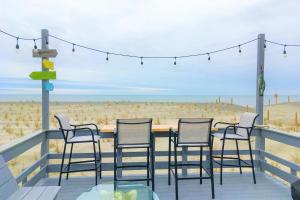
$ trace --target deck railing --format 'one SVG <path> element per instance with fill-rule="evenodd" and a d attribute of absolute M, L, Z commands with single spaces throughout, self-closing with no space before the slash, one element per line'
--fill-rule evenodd
<path fill-rule="evenodd" d="M 60 164 L 49 164 L 49 160 L 61 160 L 63 154 L 50 152 L 48 145 L 50 140 L 63 140 L 61 133 L 57 130 L 48 130 L 50 131 L 37 132 L 19 139 L 13 143 L 0 147 L 0 153 L 7 162 L 14 159 L 21 154 L 41 144 L 41 157 L 25 170 L 16 176 L 16 181 L 24 186 L 30 186 L 36 184 L 42 177 L 47 177 L 49 173 L 59 172 Z M 280 131 L 262 128 L 256 128 L 253 133 L 252 137 L 255 138 L 256 144 L 253 152 L 255 156 L 255 162 L 256 170 L 267 172 L 289 183 L 291 183 L 297 180 L 297 174 L 300 170 L 300 165 L 284 159 L 265 151 L 266 142 L 265 139 L 273 140 L 288 146 L 300 148 L 300 137 L 296 137 Z M 168 154 L 167 149 L 167 141 L 165 151 L 155 149 L 155 159 L 160 157 L 165 158 L 155 162 L 155 169 L 167 169 L 167 158 Z M 184 149 L 178 153 L 182 156 L 182 162 L 187 162 L 187 155 L 199 155 L 199 151 Z M 138 157 L 145 156 L 147 152 L 123 152 L 123 157 Z M 93 153 L 73 153 L 72 158 L 93 158 Z M 153 133 L 155 138 L 164 138 L 168 137 L 168 131 L 158 131 Z M 102 169 L 104 171 L 113 171 L 113 163 L 112 162 L 104 162 Z M 113 158 L 113 148 L 110 152 L 102 152 L 103 158 Z M 284 170 L 271 164 L 270 160 L 283 166 L 289 169 L 289 171 Z M 102 133 L 102 138 L 113 138 L 113 132 Z M 226 150 L 225 155 L 235 155 L 236 151 L 234 150 Z M 79 165 L 75 165 L 74 168 L 89 167 L 90 164 L 81 164 Z M 247 155 L 249 154 L 248 150 L 240 150 L 240 155 Z M 182 170 L 183 175 L 187 174 L 187 167 Z M 218 150 L 213 153 L 216 154 L 221 154 Z M 35 173 L 29 181 L 29 177 L 31 174 Z M 120 156 L 118 156 L 118 162 L 121 162 Z M 82 135 L 87 134 L 86 132 L 81 132 Z M 209 152 L 204 151 L 204 155 Z M 188 161 L 192 163 L 196 161 Z M 207 164 L 204 160 L 204 165 Z M 214 167 L 218 167 L 216 164 Z"/>

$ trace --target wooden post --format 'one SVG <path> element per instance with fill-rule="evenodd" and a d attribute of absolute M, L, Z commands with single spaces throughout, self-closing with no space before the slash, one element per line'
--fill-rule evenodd
<path fill-rule="evenodd" d="M 42 129 L 44 130 L 48 130 L 49 128 L 49 91 L 46 90 L 44 86 L 49 83 L 49 80 L 42 80 Z M 42 29 L 41 34 L 41 46 L 42 50 L 46 50 L 50 48 L 48 48 L 49 42 L 49 33 L 47 29 Z M 42 57 L 42 61 L 41 61 L 42 63 L 44 59 L 48 60 L 48 57 Z M 42 71 L 49 71 L 49 69 L 46 69 L 42 67 Z"/>
<path fill-rule="evenodd" d="M 49 142 L 47 138 L 47 132 L 45 131 L 49 130 L 49 90 L 48 92 L 45 88 L 45 85 L 49 83 L 49 80 L 42 80 L 42 128 L 45 133 L 41 145 L 41 157 L 48 153 L 49 153 Z M 47 29 L 42 29 L 41 32 L 41 48 L 42 50 L 46 50 L 48 49 L 49 41 L 49 33 Z M 45 161 L 47 162 L 42 163 L 42 165 L 41 167 L 47 166 L 48 164 L 48 160 Z M 42 67 L 42 71 L 49 71 L 49 70 Z M 43 61 L 43 59 L 49 59 L 46 57 L 42 57 L 41 64 Z M 48 173 L 44 175 L 48 177 Z"/>
<path fill-rule="evenodd" d="M 295 112 L 295 115 L 294 122 L 296 128 L 299 124 L 298 121 L 298 116 L 297 112 Z"/>
<path fill-rule="evenodd" d="M 267 113 L 267 121 L 271 120 L 270 119 L 270 110 L 268 108 Z"/>
<path fill-rule="evenodd" d="M 188 160 L 188 147 L 184 146 L 186 147 L 182 147 L 182 162 L 183 164 L 187 164 Z M 182 168 L 182 174 L 183 176 L 187 176 L 187 168 L 188 167 L 184 166 Z"/>
<path fill-rule="evenodd" d="M 290 96 L 288 96 L 288 103 L 290 103 Z"/>
<path fill-rule="evenodd" d="M 230 104 L 233 105 L 233 97 L 231 97 L 231 99 Z"/>
<path fill-rule="evenodd" d="M 250 106 L 246 105 L 246 112 L 249 112 L 249 107 Z"/>
<path fill-rule="evenodd" d="M 221 97 L 219 95 L 218 100 L 219 105 L 221 102 Z"/>
<path fill-rule="evenodd" d="M 274 93 L 275 103 L 276 104 L 278 104 L 279 95 L 276 93 L 275 95 Z"/>
<path fill-rule="evenodd" d="M 263 125 L 263 121 L 264 117 L 263 116 L 264 96 L 260 94 L 260 87 L 259 89 L 260 83 L 260 79 L 263 75 L 264 69 L 264 63 L 265 51 L 264 47 L 265 41 L 265 34 L 260 34 L 258 35 L 257 52 L 257 68 L 256 89 L 256 111 L 259 115 L 259 116 L 256 123 L 259 125 Z M 262 130 L 259 130 L 259 134 L 256 137 L 255 142 L 255 146 L 256 150 L 263 151 L 265 151 L 265 138 L 261 135 Z M 262 166 L 260 162 L 264 160 L 264 156 L 262 156 L 259 152 L 258 156 L 255 156 L 256 160 L 258 160 L 260 164 L 259 165 L 259 169 L 260 171 L 264 171 Z"/>

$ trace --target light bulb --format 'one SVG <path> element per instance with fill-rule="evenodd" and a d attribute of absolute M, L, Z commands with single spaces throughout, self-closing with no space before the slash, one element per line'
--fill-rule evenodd
<path fill-rule="evenodd" d="M 107 52 L 106 61 L 109 61 L 109 57 L 107 56 L 109 56 L 109 52 Z"/>
<path fill-rule="evenodd" d="M 286 45 L 284 45 L 284 48 L 283 53 L 284 57 L 287 57 Z"/>
<path fill-rule="evenodd" d="M 34 49 L 36 50 L 37 49 L 36 40 L 34 38 L 33 42 L 34 40 Z"/>
<path fill-rule="evenodd" d="M 16 40 L 17 40 L 16 44 L 16 48 L 18 51 L 20 47 L 19 44 L 19 37 L 17 37 Z"/>
<path fill-rule="evenodd" d="M 20 53 L 19 39 L 19 37 L 17 37 L 16 40 L 17 40 L 15 48 L 16 48 L 16 53 Z"/>
<path fill-rule="evenodd" d="M 139 58 L 141 59 L 141 63 L 139 64 L 143 65 L 144 64 L 143 61 L 143 57 Z"/>

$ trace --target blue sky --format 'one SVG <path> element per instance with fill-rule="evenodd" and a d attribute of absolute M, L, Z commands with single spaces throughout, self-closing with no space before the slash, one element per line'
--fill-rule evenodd
<path fill-rule="evenodd" d="M 40 28 L 47 28 L 51 34 L 82 44 L 103 50 L 147 56 L 157 55 L 162 56 L 175 56 L 186 54 L 209 51 L 241 43 L 254 38 L 260 33 L 265 33 L 267 39 L 286 43 L 300 43 L 299 9 L 300 1 L 294 0 L 281 1 L 277 0 L 261 0 L 239 1 L 235 0 L 193 1 L 160 0 L 146 1 L 133 1 L 91 0 L 82 1 L 60 0 L 45 1 L 31 0 L 24 1 L 10 0 L 1 0 L 0 13 L 0 28 L 16 35 L 27 37 L 40 37 Z M 102 94 L 106 95 L 119 94 L 125 95 L 132 94 L 195 94 L 212 95 L 255 94 L 256 56 L 256 42 L 242 48 L 241 56 L 236 49 L 212 55 L 209 63 L 206 56 L 179 60 L 175 67 L 172 60 L 144 60 L 144 66 L 139 65 L 141 60 L 111 56 L 107 63 L 104 55 L 78 48 L 72 53 L 72 46 L 50 39 L 50 48 L 58 49 L 59 55 L 54 60 L 57 73 L 57 81 L 54 81 L 55 89 L 52 94 Z M 28 76 L 31 72 L 40 70 L 40 60 L 31 56 L 32 42 L 19 41 L 21 51 L 15 52 L 15 40 L 0 34 L 0 94 L 39 94 L 41 82 L 29 80 Z M 288 56 L 284 57 L 282 53 L 282 47 L 268 45 L 266 52 L 265 75 L 267 85 L 266 94 L 300 94 L 300 71 L 299 58 L 300 48 L 287 48 Z"/>

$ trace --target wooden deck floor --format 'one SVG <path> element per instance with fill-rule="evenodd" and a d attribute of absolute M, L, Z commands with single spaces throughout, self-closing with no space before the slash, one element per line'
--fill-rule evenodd
<path fill-rule="evenodd" d="M 223 186 L 219 185 L 219 175 L 215 174 L 215 183 L 216 199 L 225 200 L 241 199 L 246 200 L 244 199 L 283 200 L 291 199 L 289 187 L 263 173 L 257 173 L 257 183 L 255 186 L 253 183 L 251 174 L 244 173 L 243 175 L 230 173 L 224 175 L 224 181 Z M 83 192 L 94 186 L 94 177 L 75 177 L 68 180 L 62 180 L 62 188 L 59 193 L 57 200 L 74 200 Z M 180 200 L 188 200 L 211 199 L 210 181 L 205 179 L 203 185 L 199 185 L 199 180 L 184 180 L 179 183 L 180 192 L 179 193 Z M 157 175 L 156 180 L 156 192 L 161 200 L 175 199 L 174 187 L 174 183 L 169 187 L 167 183 L 167 176 Z M 58 181 L 54 178 L 44 178 L 46 179 L 41 179 L 37 185 L 57 185 Z M 99 182 L 102 183 L 113 180 L 109 177 L 105 177 Z"/>

